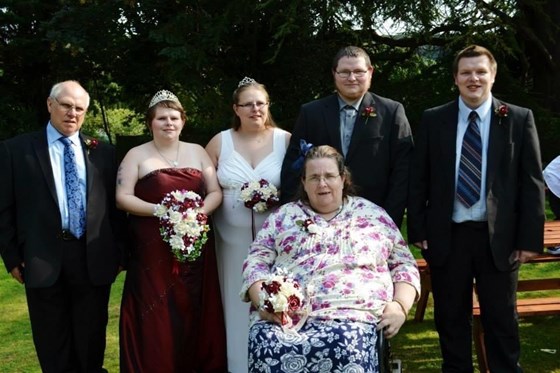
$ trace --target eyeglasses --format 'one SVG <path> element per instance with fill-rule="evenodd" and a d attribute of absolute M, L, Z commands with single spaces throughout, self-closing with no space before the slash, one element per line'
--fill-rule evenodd
<path fill-rule="evenodd" d="M 340 78 L 344 79 L 348 79 L 352 74 L 357 78 L 361 78 L 365 76 L 367 74 L 368 70 L 356 70 L 354 71 L 345 70 L 341 71 L 335 71 L 335 72 Z"/>
<path fill-rule="evenodd" d="M 332 174 L 328 173 L 330 174 L 320 175 L 311 175 L 305 179 L 307 182 L 313 184 L 318 184 L 323 180 L 328 184 L 335 182 L 340 175 L 341 174 Z"/>
<path fill-rule="evenodd" d="M 237 107 L 239 107 L 247 109 L 252 109 L 255 105 L 258 110 L 259 110 L 263 108 L 269 104 L 268 102 L 264 102 L 259 101 L 255 102 L 251 102 L 242 104 L 236 104 Z"/>
<path fill-rule="evenodd" d="M 67 114 L 74 110 L 76 116 L 82 116 L 86 111 L 86 109 L 81 107 L 72 105 L 67 103 L 61 103 L 56 97 L 52 97 L 63 111 Z"/>

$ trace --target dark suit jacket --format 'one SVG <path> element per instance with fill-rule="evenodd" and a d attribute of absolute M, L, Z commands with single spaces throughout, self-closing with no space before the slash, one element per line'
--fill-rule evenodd
<path fill-rule="evenodd" d="M 407 198 L 409 157 L 413 146 L 411 131 L 403 105 L 397 102 L 368 92 L 363 98 L 353 132 L 346 159 L 346 166 L 350 169 L 354 183 L 358 188 L 358 194 L 384 208 L 399 227 L 402 220 Z M 281 178 L 281 197 L 283 202 L 287 202 L 293 198 L 300 183 L 300 170 L 294 171 L 291 166 L 300 154 L 300 138 L 314 145 L 331 145 L 342 154 L 340 131 L 340 123 L 339 104 L 337 94 L 326 97 L 303 105 L 293 130 L 292 137 L 283 162 Z M 375 117 L 363 116 L 364 108 L 372 106 L 376 113 Z"/>
<path fill-rule="evenodd" d="M 62 260 L 62 242 L 59 237 L 62 226 L 47 142 L 46 129 L 37 132 L 21 135 L 0 143 L 0 173 L 3 179 L 0 185 L 0 252 L 8 272 L 23 261 L 25 265 L 25 285 L 32 288 L 51 286 L 60 275 Z M 87 267 L 91 282 L 95 285 L 109 285 L 115 278 L 124 246 L 124 215 L 116 210 L 115 199 L 116 161 L 114 148 L 99 141 L 97 148 L 88 150 L 82 140 L 82 147 L 84 151 L 87 179 Z M 122 240 L 118 244 L 117 236 Z"/>
<path fill-rule="evenodd" d="M 510 108 L 507 117 L 501 118 L 493 113 L 490 126 L 485 193 L 490 243 L 494 262 L 499 270 L 507 270 L 516 264 L 512 259 L 513 250 L 543 251 L 544 202 L 544 188 L 538 136 L 532 112 L 528 109 L 506 104 Z M 410 202 L 408 208 L 408 242 L 428 241 L 428 249 L 423 252 L 430 265 L 441 265 L 445 263 L 451 242 L 451 227 L 455 188 L 456 139 L 458 120 L 458 99 L 445 105 L 430 109 L 424 112 L 418 133 L 411 163 Z M 492 106 L 492 112 L 503 103 L 494 98 Z"/>

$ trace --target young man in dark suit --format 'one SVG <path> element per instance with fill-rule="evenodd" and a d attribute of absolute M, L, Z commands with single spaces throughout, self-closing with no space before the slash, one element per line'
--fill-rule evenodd
<path fill-rule="evenodd" d="M 293 130 L 292 137 L 283 162 L 281 177 L 281 198 L 283 203 L 293 199 L 300 181 L 300 170 L 294 164 L 301 155 L 300 140 L 316 145 L 332 145 L 344 156 L 346 164 L 350 170 L 359 195 L 383 207 L 399 227 L 402 221 L 407 198 L 409 157 L 413 144 L 410 127 L 403 106 L 397 102 L 368 92 L 370 87 L 374 69 L 368 55 L 363 49 L 353 46 L 348 46 L 340 50 L 333 59 L 332 73 L 337 93 L 330 96 L 304 104 L 301 109 Z"/>
<path fill-rule="evenodd" d="M 123 214 L 116 211 L 115 197 L 116 160 L 114 148 L 97 140 L 85 139 L 80 132 L 90 100 L 89 95 L 77 81 L 66 81 L 54 85 L 47 100 L 50 120 L 45 128 L 37 132 L 21 135 L 0 143 L 0 168 L 3 180 L 0 184 L 0 251 L 6 268 L 16 280 L 25 286 L 34 343 L 43 372 L 102 372 L 104 354 L 110 287 L 118 272 L 123 246 L 117 238 L 124 235 Z"/>
<path fill-rule="evenodd" d="M 435 309 L 435 318 L 443 359 L 442 372 L 473 372 L 471 335 L 473 280 L 476 286 L 481 309 L 489 367 L 491 372 L 522 372 L 519 366 L 520 346 L 516 310 L 516 292 L 519 265 L 543 251 L 544 192 L 539 143 L 534 119 L 531 110 L 503 102 L 493 97 L 491 91 L 496 76 L 497 64 L 491 52 L 481 46 L 469 46 L 456 55 L 453 70 L 455 83 L 459 90 L 459 99 L 424 112 L 416 139 L 411 165 L 410 202 L 408 208 L 408 240 L 420 248 L 430 267 Z"/>

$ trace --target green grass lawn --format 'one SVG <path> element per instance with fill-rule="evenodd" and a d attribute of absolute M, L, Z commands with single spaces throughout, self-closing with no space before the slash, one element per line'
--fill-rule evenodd
<path fill-rule="evenodd" d="M 28 315 L 24 288 L 6 273 L 2 263 L 0 277 L 0 373 L 28 373 L 41 372 L 34 348 L 32 338 Z M 125 274 L 121 273 L 112 287 L 109 314 L 109 324 L 107 334 L 107 345 L 105 359 L 105 367 L 111 372 L 119 372 L 119 356 L 118 323 L 121 294 Z"/>
<path fill-rule="evenodd" d="M 23 287 L 3 271 L 0 275 L 0 355 L 0 371 L 14 373 L 40 372 L 33 346 L 24 291 Z M 521 361 L 526 373 L 560 373 L 560 316 L 534 317 L 521 320 L 522 357 Z M 392 348 L 394 356 L 402 360 L 404 371 L 409 373 L 424 372 L 438 372 L 441 361 L 437 336 L 434 327 L 431 299 L 423 322 L 417 323 L 411 320 L 405 324 L 398 336 L 393 339 Z M 124 277 L 124 272 L 118 278 L 112 289 L 105 366 L 111 372 L 118 372 L 119 363 L 118 348 L 118 322 L 120 299 Z M 550 263 L 523 266 L 521 277 L 558 277 L 560 263 Z M 540 349 L 556 349 L 556 354 L 545 353 Z M 411 312 L 411 319 L 414 312 L 414 308 Z"/>

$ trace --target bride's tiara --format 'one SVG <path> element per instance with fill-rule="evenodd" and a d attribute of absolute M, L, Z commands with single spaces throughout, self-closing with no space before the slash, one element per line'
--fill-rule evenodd
<path fill-rule="evenodd" d="M 160 90 L 155 94 L 150 102 L 149 107 L 150 108 L 163 101 L 172 101 L 177 103 L 181 103 L 180 102 L 176 95 L 171 92 L 167 90 Z"/>
<path fill-rule="evenodd" d="M 256 80 L 253 79 L 248 77 L 244 77 L 238 84 L 238 88 L 246 85 L 255 84 L 257 83 Z"/>

